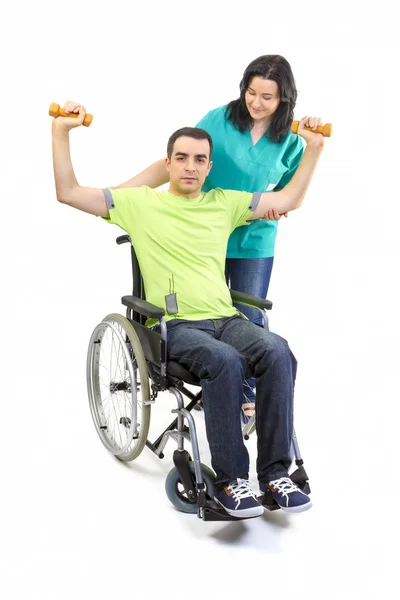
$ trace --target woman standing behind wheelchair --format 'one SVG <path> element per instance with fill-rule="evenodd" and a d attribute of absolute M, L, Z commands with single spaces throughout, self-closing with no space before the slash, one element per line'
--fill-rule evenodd
<path fill-rule="evenodd" d="M 240 97 L 227 105 L 211 110 L 196 124 L 211 135 L 214 144 L 212 168 L 203 187 L 203 192 L 216 188 L 253 192 L 262 192 L 282 189 L 292 178 L 300 162 L 304 149 L 301 137 L 291 133 L 290 128 L 293 120 L 297 94 L 292 70 L 287 60 L 279 55 L 263 55 L 252 61 L 245 70 L 240 85 Z M 226 279 L 229 288 L 266 299 L 274 260 L 274 249 L 279 215 L 271 210 L 266 220 L 253 221 L 249 226 L 239 227 L 232 233 L 228 242 L 226 264 Z M 127 187 L 145 185 L 155 188 L 169 181 L 164 160 L 160 160 L 118 187 Z M 244 396 L 242 408 L 243 423 L 247 422 L 254 413 L 254 380 L 248 380 L 244 385 Z M 255 309 L 237 306 L 239 310 L 252 321 L 258 324 L 262 323 L 261 313 Z"/>

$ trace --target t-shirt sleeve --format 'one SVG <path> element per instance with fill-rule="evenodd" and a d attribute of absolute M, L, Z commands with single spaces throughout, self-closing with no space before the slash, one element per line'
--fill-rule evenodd
<path fill-rule="evenodd" d="M 229 190 L 221 190 L 221 192 L 225 197 L 226 204 L 229 206 L 231 213 L 231 231 L 238 227 L 249 224 L 249 219 L 259 204 L 261 197 L 261 193 L 252 193 Z"/>
<path fill-rule="evenodd" d="M 109 217 L 104 219 L 107 222 L 117 225 L 128 232 L 137 218 L 137 212 L 138 203 L 143 200 L 145 194 L 143 186 L 136 188 L 127 188 L 111 189 L 107 188 L 103 190 L 109 212 Z"/>
<path fill-rule="evenodd" d="M 288 171 L 286 171 L 280 180 L 274 191 L 278 191 L 282 189 L 289 183 L 297 169 L 302 158 L 304 151 L 304 143 L 301 137 L 297 136 L 298 137 L 297 142 L 292 150 L 289 158 L 287 163 L 288 167 Z"/>

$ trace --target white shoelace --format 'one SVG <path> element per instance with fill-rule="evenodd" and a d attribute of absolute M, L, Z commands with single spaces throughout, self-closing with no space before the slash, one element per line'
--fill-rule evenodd
<path fill-rule="evenodd" d="M 294 484 L 292 480 L 288 477 L 284 477 L 270 482 L 270 484 L 274 487 L 276 491 L 280 493 L 287 498 L 289 493 L 294 492 L 299 492 L 305 495 L 296 484 Z"/>
<path fill-rule="evenodd" d="M 236 509 L 239 505 L 241 500 L 250 497 L 255 499 L 255 496 L 250 486 L 248 481 L 243 479 L 238 478 L 236 483 L 227 485 L 227 488 L 232 494 L 233 497 L 236 502 Z"/>

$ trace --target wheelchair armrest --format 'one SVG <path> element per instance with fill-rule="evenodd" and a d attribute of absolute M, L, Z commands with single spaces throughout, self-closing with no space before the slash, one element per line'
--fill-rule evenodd
<path fill-rule="evenodd" d="M 132 309 L 136 312 L 146 316 L 150 318 L 160 319 L 166 315 L 164 309 L 158 307 L 146 301 L 135 296 L 125 296 L 121 298 L 122 304 Z"/>
<path fill-rule="evenodd" d="M 233 290 L 230 290 L 231 297 L 233 302 L 250 306 L 257 308 L 271 310 L 273 305 L 271 301 L 247 294 Z"/>

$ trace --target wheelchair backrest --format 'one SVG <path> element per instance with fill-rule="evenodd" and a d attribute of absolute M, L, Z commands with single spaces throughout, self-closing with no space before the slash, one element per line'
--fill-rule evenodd
<path fill-rule="evenodd" d="M 117 238 L 116 241 L 119 245 L 126 243 L 130 243 L 131 253 L 132 279 L 132 295 L 144 300 L 146 299 L 144 285 L 138 261 L 133 244 L 129 235 L 122 235 Z M 146 317 L 135 312 L 134 319 L 143 324 L 146 320 Z"/>

